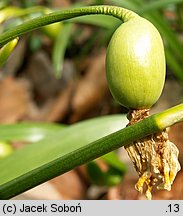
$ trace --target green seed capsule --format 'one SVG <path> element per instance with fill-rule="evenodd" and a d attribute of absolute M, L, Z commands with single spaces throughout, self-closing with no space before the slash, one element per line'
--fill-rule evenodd
<path fill-rule="evenodd" d="M 137 16 L 122 24 L 115 32 L 109 44 L 107 52 L 106 61 L 106 68 L 107 78 L 110 90 L 114 98 L 122 105 L 128 108 L 136 109 L 140 109 L 149 108 L 157 101 L 161 94 L 164 85 L 165 77 L 165 69 L 166 71 L 164 49 L 161 37 L 158 31 L 150 22 L 143 18 Z"/>

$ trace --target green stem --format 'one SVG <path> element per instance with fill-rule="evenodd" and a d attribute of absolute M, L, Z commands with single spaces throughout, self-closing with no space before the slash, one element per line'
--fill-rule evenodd
<path fill-rule="evenodd" d="M 183 103 L 180 104 L 167 110 L 165 110 L 165 111 L 155 115 L 154 115 L 153 119 L 154 118 L 159 129 L 162 130 L 176 123 L 183 121 Z"/>
<path fill-rule="evenodd" d="M 45 148 L 44 140 L 34 144 L 28 146 L 27 148 L 21 149 L 5 159 L 1 161 L 0 168 L 8 170 L 8 177 L 5 173 L 0 175 L 1 179 L 5 178 L 7 181 L 0 180 L 0 199 L 8 199 L 22 192 L 70 170 L 80 165 L 84 164 L 120 147 L 126 145 L 144 137 L 162 130 L 180 121 L 183 121 L 183 103 L 170 109 L 151 116 L 137 123 L 111 134 L 88 144 L 86 143 L 80 144 L 79 148 L 70 150 L 66 152 L 57 151 L 55 156 L 51 159 L 51 158 L 46 162 L 39 164 L 40 151 L 39 150 L 35 151 L 35 147 L 39 149 L 40 147 Z M 67 146 L 69 142 L 73 142 L 73 135 L 72 130 L 77 127 L 80 129 L 79 126 L 71 126 L 71 128 L 66 129 L 59 135 L 54 134 L 54 138 L 50 136 L 52 147 L 55 148 L 56 143 L 60 142 L 63 146 Z M 13 165 L 13 170 L 16 170 L 17 174 L 13 174 L 12 179 L 9 175 L 9 169 L 11 170 Z M 81 138 L 74 135 L 75 142 L 82 143 Z M 91 129 L 89 129 L 85 126 L 85 131 L 82 133 L 91 133 Z M 53 149 L 48 151 L 40 153 L 48 156 Z M 26 166 L 26 170 L 22 171 L 22 161 L 24 161 L 24 166 Z M 33 160 L 34 167 L 28 163 Z M 50 140 L 48 140 L 49 144 Z"/>
<path fill-rule="evenodd" d="M 124 8 L 112 6 L 104 5 L 99 5 L 97 6 L 92 6 L 77 8 L 68 9 L 55 12 L 42 16 L 29 20 L 20 25 L 13 29 L 9 30 L 1 35 L 0 38 L 0 46 L 2 46 L 11 40 L 26 33 L 39 28 L 46 25 L 57 22 L 62 21 L 81 16 L 86 15 L 97 14 L 101 14 L 113 16 L 123 21 L 124 22 L 126 22 L 135 17 L 138 16 L 138 15 L 131 11 Z"/>

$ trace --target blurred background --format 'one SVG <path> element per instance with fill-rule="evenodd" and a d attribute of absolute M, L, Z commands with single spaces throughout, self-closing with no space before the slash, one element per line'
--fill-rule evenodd
<path fill-rule="evenodd" d="M 5 65 L 0 72 L 0 123 L 5 124 L 25 121 L 40 122 L 54 122 L 68 124 L 72 124 L 82 120 L 104 115 L 119 113 L 128 113 L 127 109 L 117 104 L 113 99 L 108 88 L 105 75 L 105 58 L 107 46 L 112 35 L 121 22 L 115 18 L 101 15 L 97 16 L 92 15 L 70 20 L 62 23 L 53 24 L 32 32 L 20 38 L 18 44 Z M 164 41 L 167 64 L 167 70 L 166 83 L 161 97 L 150 113 L 156 113 L 175 105 L 183 102 L 183 0 L 97 0 L 80 1 L 72 0 L 2 0 L 0 4 L 0 29 L 1 33 L 31 18 L 46 14 L 59 9 L 91 5 L 107 4 L 121 6 L 133 10 L 152 22 L 160 32 Z M 135 191 L 134 186 L 137 180 L 137 176 L 128 157 L 122 148 L 117 153 L 120 165 L 118 170 L 113 170 L 106 161 L 99 160 L 71 171 L 39 186 L 17 197 L 17 199 L 145 199 L 145 197 Z M 181 170 L 177 177 L 171 192 L 159 191 L 154 191 L 154 199 L 183 199 L 183 174 Z M 180 151 L 180 163 L 183 164 L 183 124 L 179 123 L 170 129 L 170 138 L 178 147 Z M 102 174 L 109 170 L 113 172 L 107 172 L 108 177 L 117 178 L 113 183 L 106 183 Z M 16 150 L 27 143 L 21 141 L 11 143 Z"/>

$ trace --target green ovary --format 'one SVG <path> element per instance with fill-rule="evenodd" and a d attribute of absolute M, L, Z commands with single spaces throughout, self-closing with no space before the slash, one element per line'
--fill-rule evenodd
<path fill-rule="evenodd" d="M 164 49 L 161 37 L 159 33 L 155 27 L 148 21 L 142 18 L 138 17 L 134 18 L 120 26 L 113 35 L 108 47 L 107 55 L 106 60 L 106 68 L 107 78 L 110 90 L 114 98 L 122 105 L 129 108 L 136 109 L 150 108 L 157 101 L 161 94 L 164 85 L 165 77 L 165 60 Z"/>

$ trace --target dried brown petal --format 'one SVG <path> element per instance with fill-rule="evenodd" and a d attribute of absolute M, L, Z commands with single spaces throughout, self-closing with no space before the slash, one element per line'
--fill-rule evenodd
<path fill-rule="evenodd" d="M 177 148 L 173 143 L 169 141 L 167 129 L 163 131 L 152 135 L 151 135 L 143 139 L 138 140 L 129 145 L 125 147 L 133 163 L 135 168 L 139 175 L 139 179 L 135 186 L 138 191 L 142 193 L 145 185 L 147 186 L 146 192 L 146 196 L 149 200 L 152 197 L 151 192 L 154 185 L 158 185 L 157 188 L 162 189 L 171 190 L 171 186 L 174 180 L 177 173 L 180 169 L 180 165 L 178 161 L 178 156 L 179 152 Z M 133 124 L 149 116 L 149 112 L 148 108 L 143 110 L 133 110 L 129 113 L 128 117 L 130 121 L 128 126 Z"/>

